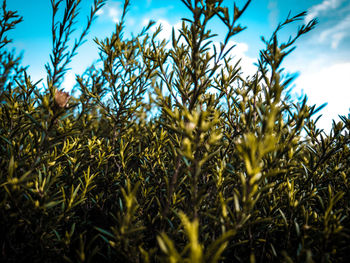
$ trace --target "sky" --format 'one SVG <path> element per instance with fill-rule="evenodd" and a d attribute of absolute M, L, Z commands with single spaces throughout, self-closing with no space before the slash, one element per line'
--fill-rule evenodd
<path fill-rule="evenodd" d="M 253 0 L 238 23 L 248 28 L 232 38 L 237 47 L 231 52 L 238 58 L 242 58 L 242 70 L 249 73 L 254 71 L 259 52 L 264 46 L 261 40 L 261 36 L 269 38 L 279 22 L 283 21 L 290 11 L 294 15 L 305 10 L 309 13 L 301 23 L 306 23 L 316 17 L 319 22 L 315 29 L 302 37 L 296 44 L 297 48 L 287 57 L 282 66 L 286 72 L 298 75 L 293 84 L 293 92 L 296 96 L 307 95 L 309 105 L 328 103 L 326 107 L 319 113 L 323 115 L 317 124 L 326 131 L 330 130 L 332 120 L 340 121 L 338 115 L 349 115 L 350 109 L 350 0 Z M 11 47 L 18 53 L 23 53 L 23 65 L 29 65 L 28 72 L 31 76 L 33 82 L 46 78 L 45 65 L 49 60 L 49 56 L 52 48 L 51 35 L 51 18 L 52 12 L 50 0 L 7 0 L 8 9 L 17 11 L 25 19 L 9 35 L 13 40 Z M 151 19 L 163 25 L 163 31 L 159 37 L 170 38 L 172 27 L 178 28 L 183 17 L 190 17 L 190 13 L 180 0 L 130 0 L 131 4 L 126 19 L 126 36 L 139 33 L 144 25 Z M 123 0 L 108 0 L 105 6 L 100 10 L 87 38 L 87 42 L 78 50 L 78 54 L 69 66 L 71 70 L 67 72 L 63 85 L 65 90 L 70 91 L 75 83 L 75 74 L 82 74 L 86 68 L 98 59 L 98 46 L 94 43 L 93 38 L 103 39 L 110 36 L 115 28 L 115 23 L 119 21 L 123 4 Z M 93 0 L 82 0 L 76 34 L 82 31 Z M 283 29 L 280 35 L 280 41 L 287 41 L 290 35 L 295 35 L 298 24 L 292 24 Z M 224 37 L 225 32 L 224 28 L 218 20 L 211 25 L 212 31 Z M 224 0 L 225 5 L 232 7 L 234 1 Z M 236 5 L 242 7 L 246 1 L 236 0 Z"/>

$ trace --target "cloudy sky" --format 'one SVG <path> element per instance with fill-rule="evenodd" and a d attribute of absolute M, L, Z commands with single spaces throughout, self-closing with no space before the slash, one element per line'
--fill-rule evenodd
<path fill-rule="evenodd" d="M 350 106 L 350 0 L 253 0 L 239 22 L 248 28 L 232 39 L 237 45 L 233 52 L 237 58 L 241 57 L 243 61 L 242 65 L 243 71 L 250 72 L 254 70 L 253 64 L 258 56 L 260 49 L 264 47 L 260 39 L 261 36 L 269 37 L 278 23 L 286 17 L 290 10 L 293 15 L 303 11 L 309 11 L 304 23 L 314 18 L 318 18 L 319 22 L 317 27 L 297 42 L 297 48 L 285 61 L 283 66 L 287 72 L 299 74 L 294 83 L 294 93 L 299 94 L 306 94 L 310 105 L 329 103 L 321 112 L 323 115 L 318 124 L 322 128 L 329 130 L 332 119 L 339 120 L 338 115 L 348 115 Z M 9 36 L 14 39 L 13 47 L 19 52 L 23 51 L 23 65 L 30 65 L 28 70 L 34 82 L 45 77 L 45 63 L 49 60 L 49 56 L 52 46 L 50 33 L 52 12 L 50 0 L 6 0 L 9 10 L 17 10 L 24 20 Z M 189 17 L 189 12 L 180 0 L 131 0 L 131 6 L 126 19 L 126 32 L 137 34 L 150 19 L 157 21 L 163 25 L 162 37 L 169 38 L 172 26 L 178 27 L 182 17 Z M 95 37 L 102 39 L 111 35 L 122 11 L 122 0 L 108 0 L 91 29 L 86 43 L 78 50 L 79 54 L 75 57 L 70 65 L 72 69 L 67 74 L 63 85 L 66 90 L 70 90 L 74 84 L 74 76 L 81 73 L 98 58 L 98 48 L 92 40 Z M 88 12 L 92 4 L 93 0 L 82 0 L 82 7 L 77 25 L 77 32 L 84 26 Z M 289 35 L 295 35 L 298 24 L 285 27 L 280 36 L 281 41 L 287 41 Z M 212 26 L 214 31 L 220 35 L 225 35 L 224 27 L 215 21 Z M 224 0 L 225 5 L 232 6 L 232 1 Z M 239 0 L 235 3 L 241 7 L 245 1 Z"/>

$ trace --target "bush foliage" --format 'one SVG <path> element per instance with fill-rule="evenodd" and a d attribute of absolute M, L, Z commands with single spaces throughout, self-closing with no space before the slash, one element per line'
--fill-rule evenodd
<path fill-rule="evenodd" d="M 104 4 L 105 0 L 95 0 L 86 25 L 72 47 L 69 43 L 82 1 L 52 1 L 53 16 L 52 25 L 53 51 L 46 66 L 47 78 L 42 88 L 28 76 L 19 56 L 7 49 L 7 33 L 23 20 L 16 12 L 8 11 L 5 0 L 2 5 L 0 31 L 0 199 L 1 262 L 8 262 L 300 262 L 344 262 L 349 259 L 350 239 L 350 190 L 349 118 L 343 115 L 328 134 L 316 127 L 316 121 L 311 118 L 320 108 L 306 105 L 306 97 L 298 102 L 289 98 L 287 89 L 294 78 L 283 73 L 281 62 L 294 48 L 296 40 L 316 26 L 316 19 L 297 28 L 296 34 L 283 43 L 277 37 L 284 26 L 303 20 L 305 13 L 289 16 L 279 24 L 270 38 L 262 38 L 266 48 L 260 52 L 256 74 L 244 78 L 239 62 L 234 63 L 230 54 L 234 53 L 231 39 L 245 28 L 237 23 L 250 1 L 240 8 L 235 5 L 232 10 L 224 6 L 222 0 L 181 0 L 193 16 L 183 19 L 181 29 L 172 33 L 171 41 L 160 40 L 157 36 L 162 29 L 151 22 L 136 36 L 125 38 L 123 34 L 129 1 L 125 1 L 122 17 L 110 37 L 94 40 L 99 48 L 100 62 L 91 66 L 84 74 L 75 76 L 81 94 L 74 97 L 62 90 L 62 81 L 68 65 L 85 39 L 97 12 Z M 217 18 L 228 31 L 220 45 L 213 41 L 214 34 L 208 24 Z M 62 17 L 57 14 L 61 7 Z"/>

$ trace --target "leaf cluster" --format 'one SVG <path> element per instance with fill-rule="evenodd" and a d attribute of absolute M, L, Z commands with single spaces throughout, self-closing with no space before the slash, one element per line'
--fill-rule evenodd
<path fill-rule="evenodd" d="M 309 106 L 306 98 L 296 102 L 289 98 L 287 90 L 294 77 L 285 76 L 281 67 L 283 60 L 294 48 L 295 41 L 316 26 L 316 19 L 298 28 L 297 33 L 284 43 L 279 41 L 278 33 L 285 27 L 302 19 L 305 13 L 287 17 L 277 28 L 269 39 L 262 38 L 266 46 L 260 53 L 255 74 L 244 78 L 239 61 L 235 63 L 230 54 L 235 50 L 230 41 L 243 27 L 237 23 L 251 1 L 240 8 L 235 5 L 232 10 L 224 5 L 222 0 L 182 0 L 193 16 L 183 19 L 182 25 L 169 42 L 158 37 L 162 27 L 151 30 L 155 22 L 151 22 L 137 35 L 125 39 L 123 32 L 130 1 L 125 1 L 122 16 L 110 38 L 94 40 L 99 47 L 101 66 L 93 65 L 75 79 L 82 94 L 74 98 L 59 90 L 69 62 L 83 42 L 97 11 L 103 6 L 104 1 L 95 1 L 85 28 L 69 52 L 69 40 L 77 18 L 80 1 L 66 1 L 62 19 L 57 21 L 57 10 L 64 1 L 52 1 L 53 15 L 52 27 L 53 49 L 47 69 L 48 79 L 44 90 L 31 80 L 13 52 L 4 48 L 9 41 L 5 34 L 22 20 L 15 12 L 7 11 L 4 0 L 0 24 L 0 206 L 1 258 L 2 262 L 202 262 L 346 262 L 350 248 L 349 193 L 350 154 L 349 117 L 342 116 L 328 134 L 318 128 L 312 116 L 323 107 Z M 207 23 L 216 18 L 228 29 L 223 42 L 217 44 Z"/>

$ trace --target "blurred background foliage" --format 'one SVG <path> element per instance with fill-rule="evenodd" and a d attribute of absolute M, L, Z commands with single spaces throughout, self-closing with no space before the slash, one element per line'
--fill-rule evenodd
<path fill-rule="evenodd" d="M 95 0 L 86 25 L 73 46 L 68 45 L 82 0 L 52 1 L 53 18 L 52 27 L 53 51 L 46 66 L 47 78 L 43 89 L 28 76 L 19 56 L 5 46 L 11 41 L 6 34 L 23 20 L 17 12 L 7 10 L 5 0 L 2 5 L 0 27 L 0 199 L 1 262 L 290 262 L 345 262 L 349 260 L 350 238 L 349 234 L 350 190 L 349 117 L 342 116 L 328 134 L 316 127 L 317 120 L 311 118 L 321 107 L 307 105 L 306 100 L 291 101 L 286 90 L 294 78 L 283 75 L 282 61 L 294 48 L 295 41 L 316 26 L 316 19 L 296 29 L 296 34 L 284 42 L 277 37 L 283 27 L 303 19 L 305 13 L 290 15 L 278 25 L 271 37 L 262 39 L 266 46 L 260 53 L 256 74 L 244 78 L 239 63 L 232 63 L 229 40 L 245 28 L 237 22 L 251 1 L 240 7 L 226 8 L 220 0 L 182 0 L 193 16 L 184 19 L 180 30 L 172 33 L 172 38 L 168 43 L 158 38 L 161 27 L 151 32 L 154 22 L 150 22 L 140 33 L 128 39 L 123 36 L 124 23 L 130 3 L 126 0 L 121 18 L 110 37 L 95 40 L 100 50 L 100 65 L 93 65 L 76 79 L 81 94 L 75 97 L 63 91 L 61 85 L 67 66 L 85 39 L 97 11 L 105 4 L 105 0 Z M 223 42 L 216 46 L 212 39 L 215 35 L 207 24 L 214 18 L 219 18 L 228 30 Z M 56 14 L 62 9 L 62 17 Z"/>

